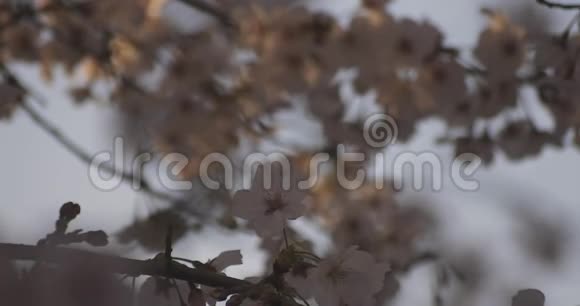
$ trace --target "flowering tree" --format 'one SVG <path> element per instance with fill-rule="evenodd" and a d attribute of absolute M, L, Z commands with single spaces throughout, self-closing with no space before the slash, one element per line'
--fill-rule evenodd
<path fill-rule="evenodd" d="M 160 156 L 177 152 L 188 158 L 178 177 L 197 183 L 208 178 L 227 185 L 228 178 L 219 175 L 220 169 L 204 168 L 206 157 L 217 153 L 236 161 L 240 154 L 264 151 L 264 141 L 280 138 L 281 116 L 291 111 L 297 129 L 313 125 L 322 136 L 313 141 L 299 139 L 280 147 L 292 170 L 289 189 L 284 186 L 285 173 L 272 159 L 251 173 L 252 185 L 242 190 L 204 190 L 214 205 L 203 206 L 190 202 L 191 192 L 171 192 L 153 185 L 151 179 L 123 169 L 120 177 L 128 183 L 137 181 L 141 191 L 174 205 L 150 218 L 158 225 L 151 236 L 148 222 L 134 224 L 119 235 L 120 241 L 139 240 L 147 247 L 164 251 L 153 259 L 141 261 L 61 247 L 79 242 L 104 247 L 108 237 L 103 231 L 68 231 L 68 225 L 80 212 L 79 206 L 70 202 L 62 206 L 55 230 L 35 246 L 0 244 L 0 288 L 8 300 L 30 304 L 69 305 L 87 304 L 204 305 L 226 300 L 227 305 L 308 305 L 313 302 L 322 306 L 383 305 L 398 292 L 397 277 L 419 262 L 444 258 L 418 247 L 416 242 L 433 224 L 424 212 L 398 205 L 392 188 L 378 188 L 370 178 L 354 189 L 345 187 L 338 178 L 356 176 L 372 162 L 364 158 L 345 167 L 327 166 L 318 180 L 304 189 L 297 181 L 307 173 L 314 155 L 327 152 L 332 160 L 341 159 L 332 152 L 337 146 L 370 155 L 386 150 L 390 141 L 368 141 L 366 117 L 379 113 L 396 123 L 396 138 L 403 142 L 413 136 L 416 125 L 424 118 L 439 117 L 460 134 L 442 140 L 455 144 L 457 157 L 472 156 L 490 165 L 499 150 L 513 160 L 537 156 L 545 146 L 563 147 L 570 132 L 580 146 L 579 36 L 571 26 L 556 34 L 530 31 L 499 11 L 482 9 L 489 21 L 470 54 L 447 44 L 443 33 L 429 22 L 391 16 L 388 1 L 362 0 L 359 11 L 346 25 L 331 15 L 298 1 L 182 0 L 51 0 L 17 1 L 4 0 L 0 1 L 1 81 L 0 119 L 8 120 L 15 111 L 22 111 L 74 155 L 89 164 L 92 156 L 49 121 L 36 106 L 46 99 L 25 83 L 12 67 L 22 61 L 40 65 L 43 78 L 50 83 L 55 69 L 62 67 L 72 75 L 81 71 L 84 83 L 69 90 L 76 102 L 104 101 L 124 114 L 139 151 L 149 150 Z M 228 277 L 222 272 L 227 266 L 243 264 L 239 250 L 225 251 L 206 263 L 173 256 L 171 245 L 188 230 L 183 221 L 191 217 L 199 224 L 257 233 L 270 256 L 265 275 L 244 280 Z M 531 87 L 554 117 L 556 125 L 552 131 L 539 130 L 528 116 L 510 121 L 496 134 L 489 127 L 493 119 L 515 110 L 527 110 L 518 92 Z M 310 243 L 293 230 L 288 221 L 301 217 L 320 224 L 331 236 L 335 247 L 327 254 L 315 254 Z M 354 109 L 345 88 L 351 88 L 350 96 L 369 96 L 373 98 L 372 113 Z M 135 298 L 130 287 L 110 274 L 126 275 L 129 280 L 142 275 L 150 276 Z M 538 305 L 544 304 L 540 292 L 523 290 L 513 301 L 532 300 Z M 208 21 L 193 29 L 176 22 L 179 14 Z M 34 260 L 34 265 L 20 276 L 9 261 Z M 578 10 L 580 6 L 536 0 L 546 8 Z M 272 163 L 271 186 L 264 186 L 265 170 Z M 462 272 L 449 268 L 456 279 L 462 279 Z M 336 77 L 348 70 L 355 73 L 349 78 Z M 111 174 L 122 170 L 106 167 Z"/>

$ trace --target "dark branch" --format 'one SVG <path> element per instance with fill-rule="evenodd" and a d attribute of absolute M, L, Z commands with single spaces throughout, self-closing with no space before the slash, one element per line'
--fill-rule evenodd
<path fill-rule="evenodd" d="M 131 172 L 117 170 L 113 167 L 102 163 L 99 167 L 111 175 L 120 175 L 124 183 L 133 185 L 136 182 L 139 187 L 137 191 L 141 191 L 155 198 L 172 204 L 173 209 L 184 211 L 209 223 L 210 219 L 207 218 L 207 213 L 204 213 L 201 209 L 197 208 L 193 205 L 189 205 L 188 201 L 184 198 L 180 198 L 153 188 L 147 179 L 141 176 L 136 176 Z M 87 152 L 74 142 L 46 119 L 28 103 L 23 102 L 21 106 L 23 110 L 27 113 L 34 123 L 42 129 L 60 144 L 68 151 L 90 167 L 92 160 L 91 156 Z"/>
<path fill-rule="evenodd" d="M 90 165 L 92 161 L 92 157 L 78 145 L 62 133 L 62 132 L 46 119 L 30 105 L 26 102 L 22 103 L 22 108 L 36 125 L 40 127 L 67 150 L 80 160 L 88 165 Z M 112 167 L 104 164 L 100 166 L 109 174 L 114 175 L 120 175 L 124 182 L 132 184 L 132 183 L 137 182 L 143 191 L 159 199 L 172 202 L 178 201 L 178 199 L 168 194 L 154 190 L 152 188 L 147 180 L 142 177 L 137 177 L 131 173 L 126 171 L 119 171 Z"/>
<path fill-rule="evenodd" d="M 39 9 L 29 5 L 24 5 L 17 7 L 19 8 L 14 15 L 12 15 L 8 21 L 0 25 L 1 28 L 21 19 L 29 17 L 35 17 L 39 13 L 43 13 L 65 9 L 75 9 L 81 7 L 87 3 L 65 3 L 57 1 Z M 178 0 L 181 2 L 189 6 L 213 17 L 219 21 L 222 24 L 229 27 L 235 28 L 236 26 L 231 17 L 226 12 L 215 6 L 203 0 Z"/>
<path fill-rule="evenodd" d="M 34 123 L 41 128 L 68 151 L 80 160 L 90 166 L 93 159 L 91 155 L 68 137 L 64 133 L 26 102 L 23 102 L 21 107 Z M 176 202 L 180 200 L 169 194 L 154 190 L 145 178 L 136 176 L 131 172 L 117 170 L 113 167 L 105 165 L 101 165 L 103 170 L 112 175 L 120 175 L 123 181 L 130 184 L 137 182 L 143 191 L 159 199 L 171 202 Z M 7 81 L 21 90 L 34 99 L 43 103 L 43 98 L 39 96 L 34 92 L 25 86 L 7 67 L 0 65 L 0 69 Z"/>
<path fill-rule="evenodd" d="M 159 257 L 149 260 L 139 260 L 110 255 L 93 253 L 88 251 L 57 247 L 39 247 L 35 246 L 0 243 L 0 257 L 10 260 L 40 261 L 60 265 L 66 265 L 72 262 L 79 262 L 98 265 L 110 273 L 137 276 L 143 275 L 150 276 L 166 277 L 208 286 L 229 289 L 246 287 L 252 285 L 246 281 L 234 278 L 221 274 L 202 269 L 191 268 L 171 260 L 168 267 L 165 259 Z"/>
<path fill-rule="evenodd" d="M 549 0 L 536 0 L 537 3 L 548 7 L 551 8 L 565 9 L 568 10 L 580 9 L 580 4 L 570 4 L 560 3 Z"/>
<path fill-rule="evenodd" d="M 216 7 L 202 0 L 179 0 L 183 3 L 188 5 L 193 8 L 194 8 L 214 17 L 221 23 L 226 26 L 234 28 L 236 27 L 236 25 L 228 14 Z"/>

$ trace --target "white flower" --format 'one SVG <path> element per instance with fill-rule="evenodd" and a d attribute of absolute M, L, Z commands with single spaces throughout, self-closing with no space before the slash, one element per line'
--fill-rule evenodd
<path fill-rule="evenodd" d="M 279 163 L 272 163 L 269 177 L 264 176 L 264 165 L 257 170 L 250 190 L 243 190 L 239 191 L 234 195 L 232 211 L 233 215 L 239 217 L 248 221 L 250 226 L 262 237 L 278 237 L 282 235 L 284 227 L 287 221 L 296 219 L 304 214 L 306 210 L 305 202 L 306 192 L 299 190 L 295 183 L 294 185 L 289 173 L 284 173 Z M 269 185 L 264 182 L 272 182 Z"/>
<path fill-rule="evenodd" d="M 340 254 L 331 256 L 320 261 L 317 267 L 309 270 L 308 276 L 308 280 L 311 285 L 312 293 L 314 297 L 320 306 L 374 306 L 376 302 L 374 295 L 378 293 L 383 287 L 385 274 L 389 269 L 388 264 L 377 263 L 369 253 L 361 251 L 356 247 L 351 247 Z"/>
<path fill-rule="evenodd" d="M 209 265 L 218 272 L 221 272 L 227 268 L 231 266 L 238 265 L 242 265 L 242 256 L 240 250 L 232 250 L 230 251 L 225 251 L 221 253 L 215 258 L 211 260 L 207 263 Z"/>

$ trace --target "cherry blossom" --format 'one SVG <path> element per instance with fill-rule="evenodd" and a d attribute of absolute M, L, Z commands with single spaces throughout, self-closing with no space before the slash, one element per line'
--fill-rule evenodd
<path fill-rule="evenodd" d="M 551 134 L 537 130 L 530 121 L 517 121 L 509 124 L 501 133 L 498 140 L 498 144 L 499 146 L 509 159 L 515 160 L 538 155 L 542 150 L 545 144 L 560 145 L 558 139 Z"/>
<path fill-rule="evenodd" d="M 21 90 L 13 86 L 6 84 L 0 84 L 0 95 L 3 97 L 0 103 L 0 119 L 9 118 L 12 114 L 20 105 L 24 94 Z"/>
<path fill-rule="evenodd" d="M 317 266 L 308 271 L 308 281 L 311 286 L 312 294 L 320 306 L 335 306 L 339 305 L 352 306 L 375 306 L 375 302 L 374 295 L 382 290 L 385 274 L 389 269 L 389 265 L 382 263 L 377 263 L 369 253 L 361 251 L 356 247 L 350 247 L 340 254 L 332 255 L 320 261 Z"/>
<path fill-rule="evenodd" d="M 518 68 L 523 64 L 525 57 L 525 32 L 521 27 L 511 24 L 507 18 L 502 14 L 495 12 L 490 12 L 486 11 L 490 19 L 489 27 L 480 36 L 478 45 L 474 51 L 475 56 L 479 59 L 482 64 L 488 68 L 490 73 L 502 75 L 513 75 Z"/>
<path fill-rule="evenodd" d="M 248 221 L 250 227 L 254 229 L 260 237 L 277 237 L 281 236 L 287 221 L 296 219 L 304 214 L 306 210 L 306 202 L 307 193 L 299 189 L 293 181 L 289 173 L 282 172 L 282 166 L 278 163 L 272 163 L 270 170 L 269 177 L 265 177 L 266 171 L 264 170 L 265 166 L 259 167 L 254 176 L 254 179 L 250 190 L 240 190 L 234 196 L 232 207 L 232 214 Z"/>
<path fill-rule="evenodd" d="M 467 88 L 465 82 L 465 69 L 457 61 L 451 60 L 439 60 L 428 65 L 422 72 L 420 77 L 420 81 L 428 90 L 433 96 L 433 100 L 439 105 L 446 108 L 450 105 L 455 105 L 467 96 Z"/>
<path fill-rule="evenodd" d="M 477 110 L 477 114 L 486 118 L 491 118 L 499 114 L 503 110 L 508 107 L 516 105 L 518 97 L 520 85 L 516 79 L 512 78 L 494 78 L 492 77 L 483 82 L 479 83 L 479 87 L 475 96 L 474 102 L 474 106 Z"/>
<path fill-rule="evenodd" d="M 412 66 L 418 65 L 429 56 L 434 53 L 441 43 L 443 36 L 436 27 L 427 22 L 417 22 L 406 18 L 397 22 L 394 31 L 390 37 L 392 52 L 394 52 L 396 62 L 400 64 Z"/>
<path fill-rule="evenodd" d="M 534 289 L 525 289 L 527 290 L 522 290 L 517 293 L 512 299 L 512 306 L 543 306 L 546 300 L 545 296 L 541 291 Z"/>
<path fill-rule="evenodd" d="M 456 139 L 456 151 L 455 155 L 459 156 L 463 154 L 468 153 L 474 154 L 481 159 L 484 164 L 490 164 L 493 160 L 494 147 L 494 143 L 487 133 L 479 137 L 464 137 Z"/>
<path fill-rule="evenodd" d="M 205 264 L 210 265 L 215 271 L 220 272 L 231 266 L 238 265 L 242 265 L 242 256 L 240 250 L 233 250 L 229 251 L 225 251 L 221 253 L 216 257 Z"/>

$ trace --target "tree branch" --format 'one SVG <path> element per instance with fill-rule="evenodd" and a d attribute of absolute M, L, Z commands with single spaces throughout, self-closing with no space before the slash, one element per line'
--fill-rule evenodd
<path fill-rule="evenodd" d="M 236 25 L 230 16 L 225 12 L 221 10 L 215 6 L 208 3 L 202 0 L 178 0 L 181 2 L 193 8 L 201 11 L 216 18 L 219 22 L 228 27 L 235 28 Z"/>
<path fill-rule="evenodd" d="M 90 166 L 92 162 L 92 157 L 78 145 L 65 135 L 31 106 L 27 103 L 22 103 L 22 108 L 37 126 L 41 128 L 68 151 L 80 160 Z M 142 177 L 137 177 L 130 172 L 124 171 L 120 171 L 112 167 L 102 164 L 101 168 L 111 175 L 120 175 L 123 181 L 131 184 L 137 181 L 140 186 L 141 190 L 161 200 L 172 202 L 177 201 L 178 199 L 166 193 L 154 190 L 146 179 Z"/>
<path fill-rule="evenodd" d="M 80 7 L 86 3 L 65 3 L 58 1 L 45 6 L 41 8 L 37 8 L 33 6 L 26 5 L 24 6 L 20 6 L 15 15 L 11 16 L 10 20 L 4 24 L 0 24 L 0 28 L 21 18 L 36 16 L 37 12 L 48 12 L 63 9 Z M 226 12 L 211 4 L 203 0 L 177 0 L 193 8 L 211 16 L 218 20 L 221 23 L 226 26 L 235 28 L 236 26 L 231 17 Z"/>
<path fill-rule="evenodd" d="M 112 255 L 100 254 L 82 250 L 58 247 L 42 247 L 4 243 L 0 243 L 0 257 L 10 260 L 41 261 L 54 264 L 65 265 L 75 262 L 95 264 L 109 273 L 137 276 L 144 275 L 151 276 L 166 277 L 170 278 L 218 288 L 241 288 L 251 286 L 251 283 L 207 270 L 189 267 L 171 260 L 169 266 L 167 266 L 167 261 L 159 256 L 150 260 L 139 260 L 126 258 Z"/>
<path fill-rule="evenodd" d="M 537 3 L 541 5 L 548 6 L 546 7 L 553 8 L 564 9 L 569 10 L 580 9 L 580 4 L 569 4 L 554 2 L 550 0 L 536 0 Z"/>
<path fill-rule="evenodd" d="M 33 122 L 42 129 L 67 150 L 81 161 L 90 166 L 93 160 L 91 155 L 68 137 L 58 128 L 26 102 L 22 102 L 21 107 Z M 141 190 L 158 199 L 173 202 L 179 201 L 179 199 L 169 194 L 162 192 L 153 189 L 148 181 L 143 177 L 137 177 L 131 172 L 125 171 L 121 171 L 111 166 L 102 165 L 102 169 L 111 175 L 120 175 L 123 181 L 130 184 L 136 182 L 140 185 Z M 39 96 L 28 88 L 4 65 L 0 65 L 0 69 L 6 78 L 6 81 L 15 86 L 36 100 L 42 102 L 43 98 Z"/>

